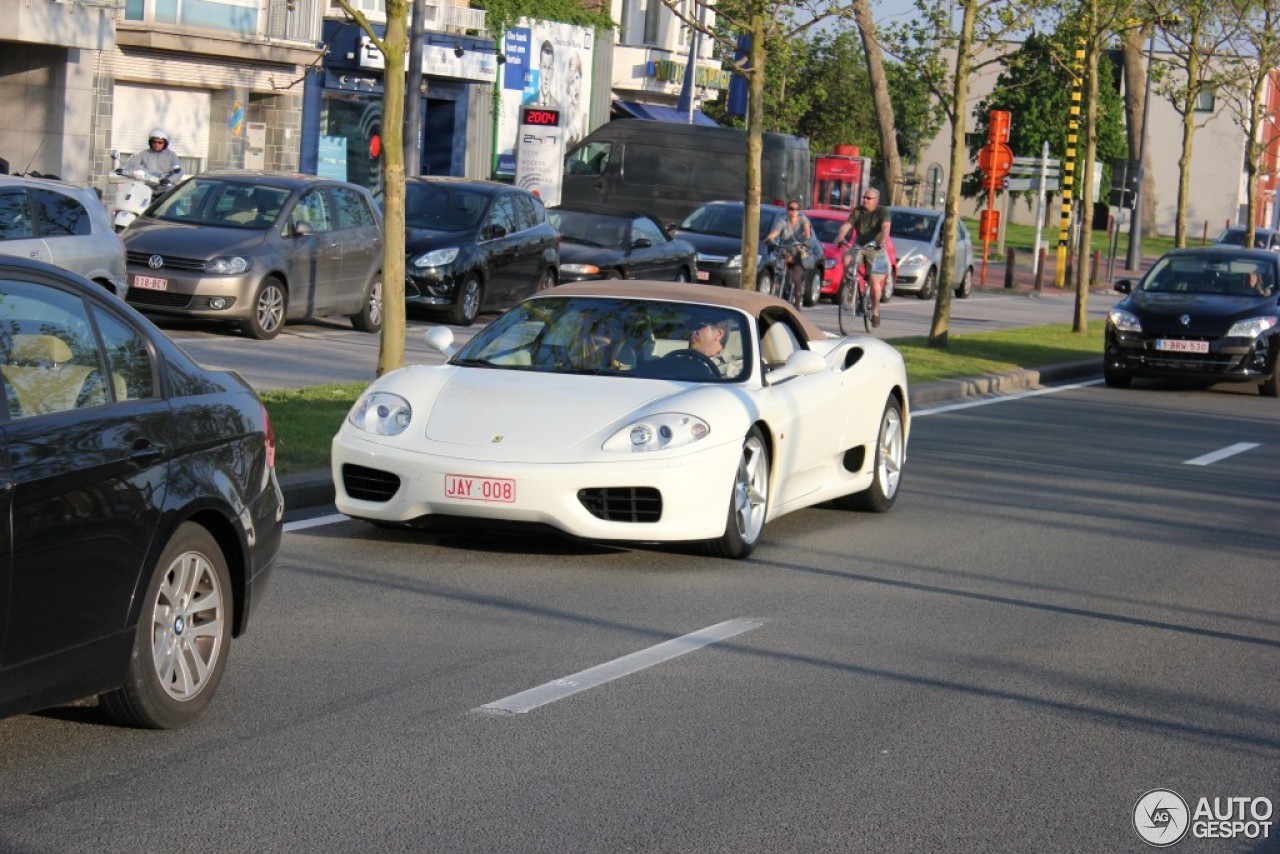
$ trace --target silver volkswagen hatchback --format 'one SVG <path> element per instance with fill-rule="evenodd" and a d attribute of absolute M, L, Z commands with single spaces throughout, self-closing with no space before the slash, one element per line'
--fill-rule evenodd
<path fill-rule="evenodd" d="M 348 316 L 357 330 L 376 333 L 382 326 L 382 226 L 380 213 L 369 190 L 354 184 L 307 175 L 242 171 L 213 171 L 192 177 L 155 203 L 123 232 L 128 262 L 128 303 L 145 313 L 237 322 L 246 335 L 259 339 L 275 338 L 286 320 L 307 317 Z"/>
<path fill-rule="evenodd" d="M 125 289 L 125 254 L 122 242 L 113 229 L 105 208 L 94 190 L 53 179 L 0 175 L 0 254 L 40 260 L 81 275 L 118 296 L 123 296 Z"/>

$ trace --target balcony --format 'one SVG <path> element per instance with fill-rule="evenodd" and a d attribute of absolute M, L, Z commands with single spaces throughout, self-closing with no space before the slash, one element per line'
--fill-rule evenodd
<path fill-rule="evenodd" d="M 228 0 L 123 0 L 117 23 L 117 42 L 121 45 L 268 61 L 281 61 L 303 64 L 312 62 L 322 40 L 322 12 L 326 0 Z"/>
<path fill-rule="evenodd" d="M 426 6 L 425 27 L 427 31 L 461 34 L 472 32 L 478 34 L 485 34 L 485 10 L 473 9 L 465 5 L 437 2 L 428 2 Z M 383 0 L 351 0 L 352 7 L 363 13 L 371 22 L 385 23 L 385 5 Z M 325 16 L 332 18 L 344 18 L 345 14 L 340 6 L 330 0 Z"/>

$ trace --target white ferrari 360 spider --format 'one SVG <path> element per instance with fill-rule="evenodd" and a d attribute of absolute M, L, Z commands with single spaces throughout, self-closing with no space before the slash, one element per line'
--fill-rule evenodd
<path fill-rule="evenodd" d="M 705 541 L 713 555 L 741 558 L 753 551 L 767 520 L 827 500 L 848 508 L 884 511 L 893 506 L 900 484 L 909 432 L 908 391 L 903 359 L 893 347 L 871 337 L 830 338 L 788 303 L 763 294 L 699 285 L 627 281 L 563 286 L 534 295 L 492 322 L 455 353 L 450 329 L 434 326 L 427 340 L 450 357 L 444 365 L 406 367 L 379 378 L 358 400 L 332 443 L 332 470 L 340 512 L 379 523 L 421 523 L 433 518 L 472 517 L 499 523 L 537 523 L 585 540 L 644 542 Z"/>

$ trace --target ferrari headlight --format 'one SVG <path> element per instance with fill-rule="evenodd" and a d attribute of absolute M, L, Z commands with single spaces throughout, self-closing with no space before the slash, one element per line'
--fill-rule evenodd
<path fill-rule="evenodd" d="M 597 265 L 583 264 L 562 264 L 561 268 L 563 272 L 578 275 L 596 275 L 600 273 L 600 269 Z"/>
<path fill-rule="evenodd" d="M 1127 311 L 1113 307 L 1110 312 L 1108 318 L 1109 323 L 1118 331 L 1140 333 L 1142 332 L 1142 327 L 1138 318 L 1133 314 Z"/>
<path fill-rule="evenodd" d="M 452 263 L 459 253 L 459 247 L 450 247 L 432 251 L 413 258 L 411 265 L 418 269 L 448 265 Z"/>
<path fill-rule="evenodd" d="M 1277 323 L 1277 318 L 1273 316 L 1262 316 L 1236 322 L 1227 333 L 1227 337 L 1234 337 L 1255 338 L 1267 330 L 1274 327 Z"/>
<path fill-rule="evenodd" d="M 408 401 L 398 395 L 386 392 L 371 392 L 362 396 L 351 410 L 348 419 L 352 425 L 364 431 L 378 435 L 393 436 L 398 435 L 406 429 L 412 419 L 412 409 Z"/>
<path fill-rule="evenodd" d="M 221 257 L 213 259 L 205 263 L 205 272 L 224 275 L 235 275 L 243 273 L 250 268 L 250 261 L 244 257 L 235 256 L 231 257 Z"/>
<path fill-rule="evenodd" d="M 680 413 L 658 413 L 633 423 L 618 431 L 603 444 L 604 451 L 625 453 L 655 451 L 676 448 L 693 443 L 709 435 L 710 429 L 706 422 L 692 415 Z"/>

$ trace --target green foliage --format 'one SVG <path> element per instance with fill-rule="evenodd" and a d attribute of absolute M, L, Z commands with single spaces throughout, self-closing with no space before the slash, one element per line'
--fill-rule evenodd
<path fill-rule="evenodd" d="M 1010 146 L 1016 156 L 1038 156 L 1045 141 L 1049 141 L 1050 157 L 1063 159 L 1067 148 L 1068 122 L 1074 78 L 1071 66 L 1074 56 L 1075 33 L 1065 26 L 1052 35 L 1031 34 L 1019 49 L 1001 62 L 1004 67 L 991 94 L 976 107 L 976 123 L 970 144 L 970 154 L 975 158 L 987 139 L 988 118 L 991 110 L 1005 110 L 1011 112 Z M 1128 158 L 1128 146 L 1125 131 L 1123 103 L 1119 88 L 1120 75 L 1119 56 L 1105 55 L 1100 65 L 1096 159 L 1103 165 L 1102 187 L 1109 186 L 1110 160 Z M 980 174 L 975 171 L 964 179 L 962 194 L 970 199 L 985 192 Z M 1083 176 L 1084 146 L 1083 113 L 1077 148 L 1076 176 Z"/>
<path fill-rule="evenodd" d="M 504 34 L 522 18 L 537 19 L 571 24 L 598 29 L 614 29 L 617 25 L 607 13 L 607 8 L 585 3 L 580 0 L 475 0 L 471 5 L 486 12 L 486 28 L 488 32 Z"/>

